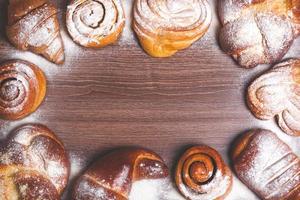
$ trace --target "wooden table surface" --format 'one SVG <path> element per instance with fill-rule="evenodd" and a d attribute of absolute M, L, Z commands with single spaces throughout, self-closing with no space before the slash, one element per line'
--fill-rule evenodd
<path fill-rule="evenodd" d="M 13 129 L 22 124 L 35 122 L 45 124 L 61 138 L 70 154 L 72 165 L 72 177 L 76 176 L 81 169 L 100 155 L 112 149 L 129 145 L 140 146 L 152 149 L 162 156 L 171 169 L 181 152 L 187 147 L 194 144 L 207 144 L 217 149 L 228 163 L 228 154 L 232 141 L 240 134 L 252 128 L 266 128 L 274 131 L 293 148 L 296 153 L 300 154 L 300 139 L 287 136 L 278 128 L 274 120 L 266 121 L 257 120 L 249 111 L 245 103 L 245 91 L 250 81 L 271 66 L 260 66 L 252 70 L 243 69 L 236 65 L 234 61 L 220 50 L 217 39 L 219 24 L 216 12 L 216 0 L 211 1 L 214 17 L 210 30 L 205 36 L 191 47 L 178 53 L 173 57 L 164 59 L 152 58 L 145 54 L 139 45 L 131 29 L 130 11 L 132 4 L 132 0 L 123 1 L 127 15 L 127 25 L 120 39 L 116 44 L 97 50 L 85 49 L 73 43 L 66 31 L 64 16 L 67 2 L 63 0 L 57 0 L 53 1 L 59 8 L 61 31 L 65 47 L 66 59 L 65 64 L 60 66 L 52 64 L 41 57 L 28 52 L 22 52 L 17 50 L 8 43 L 4 33 L 6 17 L 6 0 L 0 0 L 0 62 L 15 58 L 27 60 L 36 64 L 42 68 L 47 76 L 48 84 L 47 97 L 37 112 L 20 121 L 8 121 L 0 120 L 0 135 L 2 139 Z M 226 199 L 231 200 L 253 200 L 257 198 L 235 178 L 233 193 Z M 285 58 L 300 56 L 300 40 L 296 40 Z"/>

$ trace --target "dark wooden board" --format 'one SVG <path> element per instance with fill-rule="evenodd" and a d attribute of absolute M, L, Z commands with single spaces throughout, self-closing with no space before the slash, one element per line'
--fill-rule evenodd
<path fill-rule="evenodd" d="M 85 49 L 73 43 L 66 31 L 64 16 L 67 2 L 63 0 L 52 1 L 59 7 L 61 31 L 65 45 L 66 61 L 64 65 L 58 66 L 50 63 L 44 59 L 31 53 L 18 51 L 8 43 L 4 33 L 6 20 L 6 0 L 0 0 L 0 63 L 9 59 L 24 59 L 34 63 L 41 67 L 47 76 L 48 83 L 47 98 L 37 112 L 22 120 L 13 122 L 0 120 L 0 135 L 2 139 L 13 129 L 22 124 L 35 122 L 45 124 L 50 128 L 61 138 L 70 154 L 73 164 L 73 175 L 77 175 L 82 168 L 104 152 L 118 147 L 131 145 L 147 147 L 159 153 L 166 161 L 171 169 L 177 158 L 187 146 L 203 143 L 216 148 L 228 163 L 228 154 L 232 141 L 240 134 L 252 128 L 267 128 L 274 131 L 293 148 L 294 152 L 300 153 L 300 139 L 289 137 L 282 133 L 273 120 L 265 122 L 255 119 L 248 109 L 245 103 L 245 91 L 250 81 L 271 66 L 262 66 L 249 70 L 243 69 L 236 65 L 234 61 L 220 50 L 217 39 L 219 24 L 216 12 L 216 0 L 211 2 L 214 13 L 214 18 L 209 32 L 189 49 L 180 52 L 171 58 L 163 59 L 152 58 L 145 54 L 139 45 L 130 27 L 130 11 L 132 0 L 123 1 L 127 12 L 127 25 L 121 38 L 116 44 L 97 50 Z M 235 179 L 233 193 L 228 199 L 238 199 L 234 193 L 239 193 L 247 200 L 257 199 Z M 296 40 L 285 58 L 300 56 L 300 40 Z"/>

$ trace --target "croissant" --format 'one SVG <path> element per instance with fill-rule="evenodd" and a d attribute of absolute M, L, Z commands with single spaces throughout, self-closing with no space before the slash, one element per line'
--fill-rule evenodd
<path fill-rule="evenodd" d="M 79 179 L 75 185 L 73 192 L 73 200 L 83 200 L 94 199 L 105 200 L 109 199 L 120 200 L 128 200 L 134 183 L 145 180 L 152 180 L 163 179 L 168 176 L 168 169 L 159 156 L 153 152 L 142 148 L 123 148 L 110 153 L 101 158 L 90 167 Z"/>
<path fill-rule="evenodd" d="M 148 54 L 154 57 L 167 57 L 171 56 L 180 50 L 187 48 L 192 44 L 203 36 L 207 31 L 210 25 L 212 18 L 212 12 L 210 6 L 206 0 L 191 0 L 181 1 L 159 0 L 135 0 L 133 11 L 134 18 L 133 19 L 133 28 L 136 33 L 143 48 Z"/>
<path fill-rule="evenodd" d="M 259 64 L 270 64 L 281 60 L 291 46 L 294 40 L 299 34 L 300 27 L 299 26 L 300 19 L 299 10 L 299 0 L 261 0 L 257 1 L 231 0 L 224 0 L 219 2 L 219 9 L 220 19 L 223 26 L 220 31 L 220 45 L 225 52 L 230 55 L 242 66 L 248 68 L 257 66 Z"/>
<path fill-rule="evenodd" d="M 31 63 L 25 61 L 17 60 L 13 60 L 5 63 L 0 66 L 0 117 L 6 119 L 14 120 L 18 119 L 23 118 L 28 115 L 35 111 L 40 105 L 45 97 L 46 91 L 46 79 L 42 71 L 38 67 Z"/>
<path fill-rule="evenodd" d="M 203 146 L 196 146 L 189 149 L 182 155 L 177 165 L 175 174 L 175 178 L 176 184 L 181 193 L 189 200 L 222 200 L 228 195 L 231 190 L 232 186 L 232 174 L 230 170 L 227 166 L 218 152 L 210 147 L 202 145 Z"/>
<path fill-rule="evenodd" d="M 33 124 L 29 124 L 20 127 L 13 132 L 5 142 L 0 147 L 0 199 L 4 200 L 7 199 L 39 200 L 37 199 L 48 200 L 60 200 L 60 197 L 67 183 L 69 174 L 69 161 L 62 142 L 55 136 L 53 132 L 43 125 Z"/>
<path fill-rule="evenodd" d="M 9 41 L 17 48 L 21 50 L 28 50 L 33 52 L 37 54 L 40 54 L 50 61 L 55 63 L 60 64 L 64 62 L 64 49 L 60 32 L 59 25 L 57 17 L 57 10 L 55 6 L 51 4 L 46 0 L 10 0 L 8 8 L 8 24 L 6 30 Z"/>
<path fill-rule="evenodd" d="M 233 151 L 233 158 L 234 166 L 237 176 L 262 199 L 267 200 L 296 200 L 300 199 L 300 159 L 291 150 L 289 146 L 282 141 L 273 133 L 267 130 L 252 130 L 241 137 L 238 141 Z"/>
<path fill-rule="evenodd" d="M 278 122 L 279 125 L 284 132 L 293 136 L 300 136 L 300 67 L 300 59 L 292 59 L 281 63 L 275 66 L 275 67 L 258 78 L 249 86 L 248 90 L 247 101 L 250 109 L 255 116 L 260 119 L 265 120 L 271 119 L 275 116 L 277 116 Z"/>
<path fill-rule="evenodd" d="M 125 16 L 121 0 L 72 0 L 67 10 L 66 20 L 67 26 L 69 33 L 75 42 L 85 47 L 89 47 L 100 48 L 115 42 L 120 35 L 124 27 L 125 23 Z"/>

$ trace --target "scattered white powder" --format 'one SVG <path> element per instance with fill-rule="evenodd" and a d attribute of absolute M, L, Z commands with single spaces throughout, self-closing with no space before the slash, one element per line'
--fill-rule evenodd
<path fill-rule="evenodd" d="M 127 181 L 125 180 L 128 178 L 130 169 L 129 167 L 124 165 L 122 170 L 121 171 L 119 175 L 118 173 L 118 175 L 113 182 L 112 187 L 115 188 L 122 188 L 122 186 L 126 184 Z"/>
<path fill-rule="evenodd" d="M 233 179 L 233 186 L 232 190 L 228 196 L 227 196 L 226 200 L 259 200 L 259 198 L 251 191 L 247 187 L 247 186 L 242 183 L 239 179 L 234 176 Z"/>
<path fill-rule="evenodd" d="M 123 30 L 121 37 L 120 35 L 119 44 L 122 45 L 129 45 L 135 42 L 135 35 L 132 29 L 132 9 L 134 1 L 135 0 L 125 0 L 127 1 L 122 1 L 123 7 L 125 12 L 125 16 L 126 20 L 124 29 Z"/>
<path fill-rule="evenodd" d="M 133 184 L 132 189 L 130 193 L 129 200 L 142 200 L 140 199 L 147 200 L 181 200 L 185 199 L 183 198 L 172 188 L 169 180 L 167 179 L 160 179 L 156 180 L 144 180 L 138 181 Z"/>
<path fill-rule="evenodd" d="M 70 174 L 70 180 L 71 180 L 80 174 L 81 171 L 86 167 L 87 163 L 82 157 L 80 154 L 74 152 L 70 152 L 69 154 L 70 166 L 71 167 Z"/>

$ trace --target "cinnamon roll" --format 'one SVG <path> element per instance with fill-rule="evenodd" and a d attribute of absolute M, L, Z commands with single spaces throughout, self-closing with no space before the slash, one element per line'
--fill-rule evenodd
<path fill-rule="evenodd" d="M 217 151 L 207 146 L 196 146 L 187 150 L 180 159 L 177 166 L 176 170 L 175 175 L 176 184 L 181 193 L 188 199 L 193 200 L 212 200 L 216 199 L 220 200 L 225 198 L 231 190 L 232 186 L 232 174 L 230 170 L 225 163 L 222 158 Z"/>
<path fill-rule="evenodd" d="M 24 61 L 18 60 L 14 60 L 5 63 L 0 66 L 0 117 L 4 119 L 16 120 L 24 117 L 30 114 L 36 110 L 44 99 L 46 91 L 46 79 L 42 71 L 38 67 L 31 63 Z"/>
<path fill-rule="evenodd" d="M 252 190 L 262 199 L 267 200 L 296 200 L 300 199 L 300 159 L 292 151 L 289 146 L 282 141 L 273 133 L 271 131 L 258 129 L 259 130 L 252 130 L 242 136 L 236 143 L 233 153 L 233 158 L 234 168 L 238 177 Z"/>
<path fill-rule="evenodd" d="M 247 101 L 250 109 L 254 115 L 258 118 L 263 120 L 267 120 L 271 119 L 276 116 L 277 116 L 278 123 L 282 130 L 288 134 L 294 136 L 300 136 L 300 59 L 292 59 L 287 61 L 286 61 L 279 64 L 258 78 L 249 86 L 248 90 Z"/>
<path fill-rule="evenodd" d="M 206 33 L 210 25 L 212 17 L 212 14 L 210 6 L 206 0 L 187 0 L 183 1 L 171 0 L 135 0 L 133 11 L 134 18 L 133 21 L 133 27 L 139 39 L 141 45 L 148 54 L 154 57 L 170 57 L 178 51 L 186 48 L 199 39 Z"/>
<path fill-rule="evenodd" d="M 124 27 L 125 23 L 125 16 L 121 0 L 71 0 L 70 4 L 67 9 L 67 13 L 66 18 L 67 26 L 69 33 L 75 42 L 85 47 L 89 47 L 100 48 L 115 42 L 120 35 Z"/>

